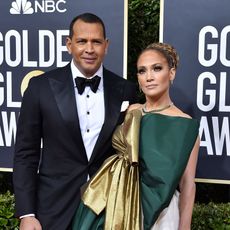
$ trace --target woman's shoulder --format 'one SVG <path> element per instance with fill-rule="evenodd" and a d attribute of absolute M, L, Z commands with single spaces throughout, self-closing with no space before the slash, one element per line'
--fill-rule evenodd
<path fill-rule="evenodd" d="M 184 112 L 179 108 L 177 106 L 173 106 L 173 109 L 171 111 L 172 114 L 171 115 L 179 117 L 187 118 L 192 119 L 192 117 L 188 114 Z"/>
<path fill-rule="evenodd" d="M 138 103 L 134 104 L 131 104 L 128 108 L 128 112 L 129 112 L 133 110 L 141 110 L 141 109 L 143 105 Z"/>

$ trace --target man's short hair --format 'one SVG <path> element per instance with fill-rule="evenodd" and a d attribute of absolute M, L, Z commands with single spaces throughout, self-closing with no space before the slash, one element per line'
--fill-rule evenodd
<path fill-rule="evenodd" d="M 69 37 L 72 38 L 73 34 L 73 29 L 74 23 L 78 20 L 82 20 L 83 22 L 90 23 L 97 23 L 101 24 L 101 25 L 103 29 L 103 34 L 104 38 L 106 38 L 106 34 L 105 27 L 104 23 L 101 18 L 100 18 L 94 14 L 90 13 L 84 13 L 79 15 L 74 18 L 73 19 L 70 24 L 69 29 Z"/>

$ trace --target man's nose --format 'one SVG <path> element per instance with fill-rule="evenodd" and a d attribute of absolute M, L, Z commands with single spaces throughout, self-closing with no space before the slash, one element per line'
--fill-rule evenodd
<path fill-rule="evenodd" d="M 86 52 L 90 53 L 94 52 L 94 48 L 92 43 L 90 42 L 89 41 L 86 45 Z"/>

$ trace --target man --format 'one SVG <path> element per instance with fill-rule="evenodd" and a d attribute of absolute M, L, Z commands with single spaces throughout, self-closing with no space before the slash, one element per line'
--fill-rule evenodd
<path fill-rule="evenodd" d="M 135 85 L 114 74 L 101 65 L 108 48 L 108 42 L 106 38 L 104 24 L 96 15 L 85 13 L 74 18 L 70 25 L 70 33 L 66 43 L 68 51 L 73 57 L 72 62 L 63 68 L 59 68 L 32 79 L 24 95 L 18 125 L 15 149 L 14 170 L 13 176 L 16 201 L 16 215 L 21 217 L 20 230 L 27 230 L 60 230 L 71 229 L 71 221 L 77 208 L 80 198 L 80 188 L 96 171 L 107 157 L 112 154 L 111 137 L 115 127 L 123 121 L 124 115 L 120 108 L 125 109 L 127 105 L 135 102 Z M 40 153 L 41 139 L 43 144 L 42 152 Z M 90 79 L 96 79 L 96 83 Z"/>

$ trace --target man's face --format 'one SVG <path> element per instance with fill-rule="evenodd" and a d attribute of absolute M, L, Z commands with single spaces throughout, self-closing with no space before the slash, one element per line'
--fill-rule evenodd
<path fill-rule="evenodd" d="M 73 34 L 72 38 L 67 38 L 66 44 L 68 51 L 73 57 L 74 63 L 77 67 L 86 77 L 90 77 L 95 74 L 95 73 L 99 68 L 107 51 L 108 47 L 108 40 L 105 39 L 103 35 L 103 28 L 101 24 L 97 23 L 87 23 L 81 20 L 77 20 L 73 26 Z"/>

